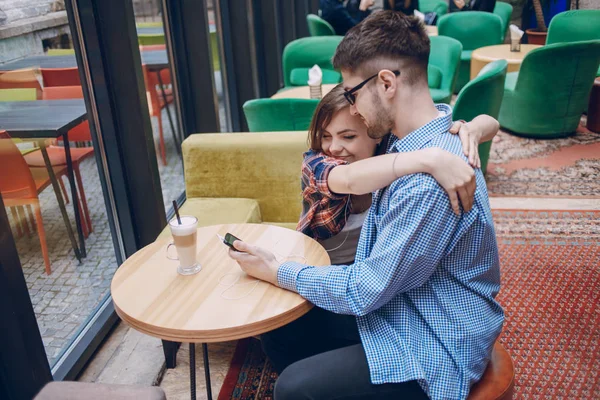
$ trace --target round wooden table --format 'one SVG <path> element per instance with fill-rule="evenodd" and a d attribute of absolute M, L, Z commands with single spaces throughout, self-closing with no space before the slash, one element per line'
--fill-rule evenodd
<path fill-rule="evenodd" d="M 488 46 L 477 49 L 472 52 L 471 61 L 470 78 L 472 79 L 477 76 L 477 75 L 484 66 L 491 62 L 501 59 L 507 60 L 508 64 L 507 72 L 514 72 L 518 71 L 523 60 L 528 53 L 532 50 L 541 47 L 540 45 L 525 44 L 521 44 L 521 50 L 518 52 L 514 52 L 510 51 L 510 44 L 502 44 L 500 45 Z"/>
<path fill-rule="evenodd" d="M 234 340 L 261 334 L 287 324 L 303 315 L 312 308 L 312 304 L 297 294 L 250 277 L 240 270 L 239 265 L 228 256 L 228 247 L 222 243 L 217 234 L 224 236 L 228 232 L 247 242 L 271 250 L 281 262 L 296 261 L 311 265 L 329 265 L 329 257 L 324 248 L 314 240 L 296 231 L 274 226 L 257 224 L 230 224 L 198 228 L 197 239 L 197 259 L 203 268 L 197 275 L 183 276 L 177 273 L 178 261 L 171 260 L 166 257 L 166 247 L 171 242 L 170 238 L 157 241 L 141 249 L 123 263 L 114 275 L 111 285 L 111 293 L 115 309 L 122 320 L 135 329 L 152 336 L 169 341 L 190 343 L 190 373 L 192 398 L 195 398 L 195 343 L 203 343 L 208 398 L 211 399 L 209 373 L 206 343 Z M 231 285 L 239 276 L 239 282 Z"/>
<path fill-rule="evenodd" d="M 301 99 L 310 99 L 309 86 L 299 86 L 288 89 L 282 91 L 274 94 L 271 98 L 274 99 L 292 98 Z M 322 84 L 322 95 L 324 96 L 336 86 L 336 84 Z"/>

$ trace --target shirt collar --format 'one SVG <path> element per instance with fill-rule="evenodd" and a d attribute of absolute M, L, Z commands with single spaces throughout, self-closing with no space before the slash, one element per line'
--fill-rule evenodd
<path fill-rule="evenodd" d="M 422 148 L 425 143 L 426 143 L 438 134 L 446 132 L 450 129 L 452 122 L 452 108 L 446 104 L 436 104 L 435 107 L 440 111 L 440 115 L 423 126 L 410 133 L 402 139 L 398 139 L 395 135 L 391 134 L 391 139 L 388 148 L 388 153 L 393 152 L 404 152 L 417 150 Z"/>

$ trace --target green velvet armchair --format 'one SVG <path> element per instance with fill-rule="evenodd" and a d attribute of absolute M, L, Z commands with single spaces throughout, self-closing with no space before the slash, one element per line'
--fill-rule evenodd
<path fill-rule="evenodd" d="M 334 70 L 331 61 L 338 45 L 343 38 L 340 36 L 318 36 L 297 39 L 287 44 L 283 52 L 282 67 L 285 87 L 300 86 L 307 86 L 308 74 L 309 69 L 315 65 L 319 65 L 323 71 L 323 84 L 333 84 L 341 82 L 341 74 Z"/>
<path fill-rule="evenodd" d="M 551 44 L 531 51 L 524 59 L 519 72 L 507 73 L 504 95 L 499 117 L 500 124 L 518 135 L 536 138 L 551 138 L 567 136 L 576 130 L 587 101 L 600 61 L 600 40 L 569 43 Z"/>
<path fill-rule="evenodd" d="M 243 109 L 248 125 L 250 132 L 296 131 L 303 130 L 308 130 L 309 125 L 315 110 L 320 100 L 316 99 L 301 99 L 285 98 L 283 99 L 261 99 L 249 100 L 243 105 Z"/>
<path fill-rule="evenodd" d="M 503 97 L 506 74 L 508 64 L 506 60 L 497 60 L 485 66 L 474 79 L 465 85 L 458 95 L 453 110 L 453 119 L 470 121 L 479 115 L 486 114 L 495 118 L 498 118 Z M 481 162 L 481 170 L 485 175 L 492 143 L 492 141 L 479 144 L 479 154 Z"/>
<path fill-rule="evenodd" d="M 510 23 L 513 10 L 513 6 L 511 4 L 501 1 L 497 1 L 495 5 L 493 13 L 499 16 L 502 20 L 502 29 L 501 42 L 505 41 L 506 34 L 508 30 Z"/>
<path fill-rule="evenodd" d="M 572 10 L 557 14 L 552 20 L 549 27 L 546 44 L 552 44 L 564 42 L 570 42 L 594 40 L 600 40 L 600 10 Z M 600 76 L 600 66 L 597 72 L 597 76 Z"/>
<path fill-rule="evenodd" d="M 462 48 L 461 43 L 453 38 L 441 36 L 434 36 L 430 38 L 431 43 L 428 70 L 428 82 L 431 95 L 435 103 L 450 103 L 456 82 Z"/>
<path fill-rule="evenodd" d="M 422 13 L 433 12 L 437 14 L 438 18 L 448 13 L 448 3 L 443 0 L 418 0 L 418 8 Z"/>
<path fill-rule="evenodd" d="M 306 18 L 307 18 L 308 29 L 311 36 L 328 36 L 335 35 L 335 32 L 332 26 L 326 21 L 320 17 L 314 14 L 308 14 Z"/>
<path fill-rule="evenodd" d="M 502 35 L 503 24 L 502 20 L 499 16 L 492 13 L 476 11 L 467 11 L 448 14 L 440 18 L 438 22 L 438 32 L 440 36 L 448 36 L 458 40 L 462 45 L 461 61 L 455 91 L 456 94 L 470 80 L 470 72 L 471 54 L 473 50 L 487 46 L 500 44 Z"/>

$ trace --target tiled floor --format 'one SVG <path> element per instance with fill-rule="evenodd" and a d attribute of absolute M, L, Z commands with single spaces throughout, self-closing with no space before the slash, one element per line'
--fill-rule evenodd
<path fill-rule="evenodd" d="M 110 283 L 117 266 L 114 248 L 109 226 L 95 158 L 83 161 L 80 167 L 94 232 L 85 240 L 87 256 L 80 265 L 74 256 L 58 206 L 54 192 L 51 187 L 46 188 L 40 195 L 42 214 L 52 270 L 51 276 L 46 275 L 38 236 L 34 233 L 30 236 L 24 235 L 18 239 L 16 234 L 14 221 L 11 221 L 19 255 L 49 361 L 51 366 L 83 323 L 92 313 L 109 291 Z M 161 180 L 163 196 L 166 208 L 184 189 L 182 162 L 177 154 L 166 115 L 163 110 L 164 135 L 167 148 L 168 166 L 158 163 Z M 72 204 L 67 204 L 67 211 L 74 228 L 75 224 Z M 158 138 L 156 118 L 152 118 L 156 142 Z M 64 183 L 69 187 L 66 178 Z"/>

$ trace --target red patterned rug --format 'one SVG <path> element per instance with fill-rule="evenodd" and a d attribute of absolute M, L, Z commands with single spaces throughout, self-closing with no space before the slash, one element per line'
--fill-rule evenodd
<path fill-rule="evenodd" d="M 520 211 L 502 210 L 493 212 L 500 251 L 502 274 L 502 288 L 498 298 L 507 313 L 501 341 L 513 359 L 515 367 L 515 399 L 600 399 L 600 211 Z M 229 370 L 218 399 L 272 399 L 273 388 L 277 376 L 266 359 L 257 340 L 250 339 L 239 342 Z"/>
<path fill-rule="evenodd" d="M 501 131 L 497 135 L 492 144 L 486 179 L 490 196 L 537 197 L 600 198 L 600 135 L 582 128 L 576 134 L 568 138 L 548 140 L 539 140 L 520 138 Z M 585 116 L 581 122 L 585 123 Z"/>

